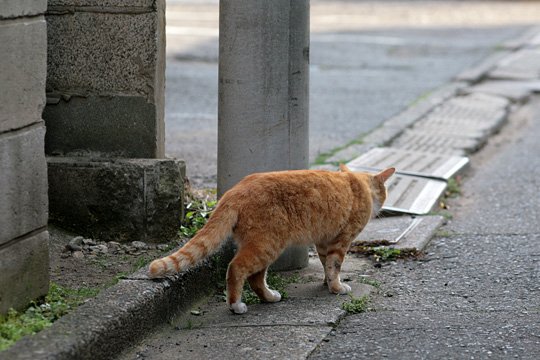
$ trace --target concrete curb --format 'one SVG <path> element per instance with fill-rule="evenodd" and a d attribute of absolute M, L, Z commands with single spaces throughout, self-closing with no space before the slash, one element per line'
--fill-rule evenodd
<path fill-rule="evenodd" d="M 21 360 L 53 359 L 57 360 L 70 359 L 111 359 L 129 345 L 134 343 L 154 328 L 165 323 L 173 316 L 190 308 L 194 302 L 214 291 L 212 285 L 217 273 L 216 266 L 207 261 L 189 271 L 161 280 L 150 281 L 146 276 L 146 267 L 129 276 L 54 323 L 50 328 L 35 335 L 23 338 L 5 352 L 0 353 L 0 359 Z"/>
<path fill-rule="evenodd" d="M 375 147 L 386 146 L 389 144 L 410 126 L 448 99 L 462 91 L 468 84 L 464 82 L 451 82 L 435 90 L 425 97 L 415 103 L 405 110 L 387 120 L 381 125 L 366 135 L 362 140 L 362 144 L 353 144 L 341 150 L 326 160 L 325 164 L 313 166 L 312 168 L 323 169 L 329 169 L 338 162 L 347 162 Z"/>

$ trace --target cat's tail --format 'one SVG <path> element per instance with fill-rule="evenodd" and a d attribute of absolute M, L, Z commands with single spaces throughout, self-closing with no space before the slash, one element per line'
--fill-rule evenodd
<path fill-rule="evenodd" d="M 149 278 L 155 278 L 164 275 L 176 273 L 186 269 L 196 264 L 201 260 L 205 258 L 220 247 L 221 243 L 225 240 L 232 234 L 232 230 L 237 221 L 237 211 L 226 205 L 224 206 L 218 206 L 205 226 L 199 230 L 197 234 L 180 249 L 174 253 L 166 257 L 153 261 L 149 267 Z"/>

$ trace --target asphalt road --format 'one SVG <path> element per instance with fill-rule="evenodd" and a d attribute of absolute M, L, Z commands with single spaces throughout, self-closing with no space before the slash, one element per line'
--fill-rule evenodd
<path fill-rule="evenodd" d="M 400 359 L 511 359 L 540 359 L 540 203 L 538 199 L 540 168 L 540 143 L 537 138 L 540 128 L 540 102 L 537 98 L 535 104 L 527 116 L 513 118 L 511 124 L 472 160 L 473 168 L 462 189 L 463 195 L 451 204 L 455 217 L 432 242 L 425 258 L 419 261 L 402 261 L 383 267 L 376 277 L 383 283 L 379 296 L 373 298 L 374 312 L 348 316 L 312 355 L 309 359 L 371 359 L 375 358 Z"/>
<path fill-rule="evenodd" d="M 515 37 L 527 26 L 540 19 L 539 7 L 532 2 L 462 1 L 323 1 L 313 0 L 311 4 L 310 155 L 311 162 L 319 154 L 345 144 L 372 130 L 393 115 L 403 110 L 417 99 L 452 79 L 456 74 L 481 60 L 496 50 L 503 40 Z M 215 187 L 217 166 L 217 65 L 218 43 L 218 1 L 168 0 L 167 33 L 166 153 L 170 156 L 185 159 L 192 183 L 199 187 Z"/>

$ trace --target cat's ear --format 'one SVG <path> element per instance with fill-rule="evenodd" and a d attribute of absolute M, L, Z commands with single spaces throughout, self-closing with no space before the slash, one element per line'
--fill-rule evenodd
<path fill-rule="evenodd" d="M 388 168 L 375 175 L 374 177 L 383 183 L 387 181 L 395 172 L 395 168 L 391 167 L 393 168 Z"/>
<path fill-rule="evenodd" d="M 351 172 L 351 170 L 344 164 L 340 163 L 339 165 L 339 169 L 343 172 Z"/>

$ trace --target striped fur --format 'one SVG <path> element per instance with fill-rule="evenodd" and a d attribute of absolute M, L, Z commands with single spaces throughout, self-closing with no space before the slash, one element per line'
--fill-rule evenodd
<path fill-rule="evenodd" d="M 237 219 L 237 215 L 236 211 L 228 206 L 224 205 L 217 207 L 207 224 L 188 242 L 180 249 L 174 253 L 166 257 L 154 261 L 150 264 L 149 271 L 149 277 L 156 278 L 165 275 L 179 272 L 195 265 L 220 247 L 221 243 L 231 235 L 233 227 L 236 223 Z"/>
<path fill-rule="evenodd" d="M 350 244 L 384 202 L 386 198 L 385 181 L 396 171 L 392 167 L 375 175 L 351 172 L 346 166 L 341 166 L 339 172 L 301 170 L 264 173 L 249 175 L 224 194 L 208 223 L 198 232 L 196 236 L 175 253 L 150 263 L 149 276 L 153 278 L 182 271 L 194 265 L 217 249 L 229 235 L 236 241 L 238 249 L 228 268 L 227 275 L 227 303 L 234 313 L 245 313 L 248 307 L 241 301 L 243 285 L 247 280 L 256 294 L 265 302 L 276 302 L 282 298 L 277 291 L 269 289 L 265 279 L 267 269 L 278 257 L 285 248 L 291 245 L 315 244 L 325 273 L 325 282 L 332 293 L 344 294 L 352 289 L 340 281 L 339 274 L 343 260 Z"/>

